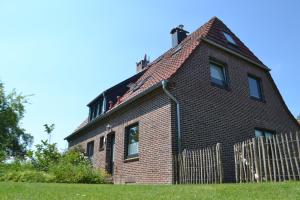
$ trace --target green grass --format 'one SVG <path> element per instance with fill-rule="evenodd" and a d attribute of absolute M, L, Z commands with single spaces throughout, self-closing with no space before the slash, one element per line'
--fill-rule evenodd
<path fill-rule="evenodd" d="M 231 184 L 209 185 L 105 185 L 71 184 L 38 183 L 24 183 L 0 182 L 0 199 L 15 200 L 13 199 L 24 200 L 53 200 L 57 199 L 59 200 L 70 199 L 74 200 L 81 199 L 104 199 L 128 199 L 132 200 L 136 199 L 140 199 L 144 200 L 149 199 L 207 199 L 252 199 L 278 199 L 282 200 L 287 199 L 300 199 L 300 182 L 269 183 L 257 184 Z"/>

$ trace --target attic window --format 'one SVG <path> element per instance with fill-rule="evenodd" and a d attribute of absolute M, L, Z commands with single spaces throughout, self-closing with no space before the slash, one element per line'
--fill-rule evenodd
<path fill-rule="evenodd" d="M 144 79 L 139 81 L 136 83 L 131 83 L 126 87 L 129 87 L 131 92 L 133 92 L 139 89 L 150 77 L 148 75 L 148 77 Z"/>
<path fill-rule="evenodd" d="M 181 45 L 178 45 L 174 50 L 172 53 L 172 55 L 173 55 L 180 51 L 182 47 Z"/>
<path fill-rule="evenodd" d="M 231 35 L 225 32 L 223 32 L 224 35 L 228 43 L 235 45 L 237 45 L 235 41 L 234 40 Z"/>

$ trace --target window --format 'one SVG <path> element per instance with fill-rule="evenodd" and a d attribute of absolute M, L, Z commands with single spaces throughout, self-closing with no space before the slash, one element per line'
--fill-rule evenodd
<path fill-rule="evenodd" d="M 263 99 L 262 96 L 262 92 L 261 83 L 260 79 L 257 78 L 253 76 L 248 76 L 248 80 L 250 96 L 256 99 L 262 100 Z"/>
<path fill-rule="evenodd" d="M 210 63 L 210 68 L 211 80 L 212 84 L 223 87 L 227 87 L 228 86 L 226 74 L 226 70 L 224 66 L 218 65 L 214 63 Z"/>
<path fill-rule="evenodd" d="M 87 152 L 86 150 L 87 154 L 86 152 L 88 158 L 91 159 L 93 158 L 94 150 L 94 141 L 90 141 L 92 142 L 88 142 L 87 145 Z"/>
<path fill-rule="evenodd" d="M 131 126 L 130 126 L 126 128 L 126 148 L 127 148 L 125 152 L 126 152 L 126 158 L 128 158 L 137 157 L 139 153 L 139 128 L 138 124 L 136 124 Z"/>
<path fill-rule="evenodd" d="M 270 131 L 261 129 L 255 129 L 255 137 L 271 137 L 276 133 L 274 131 Z"/>
<path fill-rule="evenodd" d="M 101 138 L 100 136 L 99 147 L 99 151 L 102 151 L 104 148 L 104 136 L 102 136 Z"/>
<path fill-rule="evenodd" d="M 235 41 L 234 40 L 231 35 L 225 32 L 223 32 L 224 35 L 228 43 L 229 42 L 230 44 L 237 45 Z"/>
<path fill-rule="evenodd" d="M 100 99 L 98 100 L 90 106 L 90 121 L 94 119 L 103 113 L 103 99 Z"/>

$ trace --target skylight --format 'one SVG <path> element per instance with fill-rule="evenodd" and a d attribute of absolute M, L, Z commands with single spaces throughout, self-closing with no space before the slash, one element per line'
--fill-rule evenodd
<path fill-rule="evenodd" d="M 227 41 L 232 44 L 237 45 L 233 38 L 232 37 L 232 36 L 225 32 L 223 32 L 224 35 Z"/>

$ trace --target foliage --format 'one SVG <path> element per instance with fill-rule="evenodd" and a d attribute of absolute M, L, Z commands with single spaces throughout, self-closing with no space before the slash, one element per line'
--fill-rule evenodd
<path fill-rule="evenodd" d="M 54 165 L 54 164 L 58 163 L 59 160 L 61 156 L 57 148 L 57 144 L 56 143 L 52 143 L 52 144 L 49 142 L 51 133 L 54 129 L 54 124 L 50 125 L 45 124 L 45 132 L 48 134 L 49 138 L 48 140 L 41 140 L 41 144 L 38 144 L 34 147 L 36 147 L 36 152 L 30 151 L 27 155 L 31 158 L 33 166 L 38 170 L 47 172 L 49 169 L 50 165 Z"/>
<path fill-rule="evenodd" d="M 64 153 L 58 163 L 50 167 L 50 172 L 54 174 L 56 178 L 56 182 L 65 183 L 104 183 L 107 177 L 107 174 L 103 172 L 105 171 L 94 169 L 89 160 L 84 154 L 81 148 L 74 148 Z"/>
<path fill-rule="evenodd" d="M 20 158 L 24 158 L 28 146 L 32 145 L 33 138 L 30 134 L 26 133 L 24 129 L 20 127 L 20 121 L 24 116 L 25 108 L 24 106 L 27 102 L 27 97 L 20 94 L 17 94 L 15 90 L 6 95 L 4 90 L 4 86 L 2 82 L 0 82 L 0 162 L 4 162 L 3 161 L 10 156 Z"/>
<path fill-rule="evenodd" d="M 0 176 L 0 181 L 5 181 L 22 182 L 44 182 L 46 183 L 55 181 L 55 177 L 51 174 L 39 171 L 33 170 L 26 170 L 22 171 L 9 171 L 2 176 Z"/>
<path fill-rule="evenodd" d="M 105 183 L 108 177 L 108 175 L 104 171 L 97 169 L 99 170 L 93 168 L 88 158 L 84 154 L 82 148 L 76 147 L 62 154 L 59 154 L 59 157 L 57 161 L 45 162 L 44 163 L 45 159 L 30 160 L 32 162 L 20 161 L 17 160 L 11 163 L 4 163 L 0 164 L 0 181 L 27 182 L 47 182 L 70 183 Z M 49 156 L 40 155 L 44 158 Z M 41 160 L 43 164 L 37 163 Z M 45 168 L 48 170 L 40 170 Z M 39 167 L 43 166 L 44 168 Z"/>
<path fill-rule="evenodd" d="M 0 164 L 0 181 L 4 181 L 25 182 L 52 182 L 54 181 L 54 177 L 53 175 L 42 172 L 35 170 L 31 163 L 29 162 L 17 160 L 11 163 L 4 163 Z"/>

